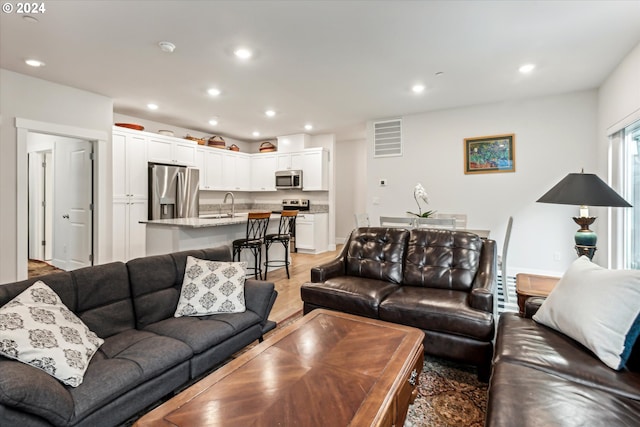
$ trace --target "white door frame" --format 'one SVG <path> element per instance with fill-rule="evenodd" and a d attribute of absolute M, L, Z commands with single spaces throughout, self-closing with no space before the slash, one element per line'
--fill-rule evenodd
<path fill-rule="evenodd" d="M 111 186 L 108 180 L 108 155 L 107 145 L 109 141 L 108 133 L 104 131 L 50 123 L 21 118 L 15 118 L 15 124 L 17 131 L 17 198 L 16 202 L 17 218 L 16 263 L 17 280 L 25 280 L 28 276 L 28 181 L 27 136 L 29 132 L 34 132 L 88 140 L 94 142 L 94 221 L 93 241 L 94 251 L 94 264 L 102 263 L 103 257 L 106 261 L 111 251 L 108 236 L 109 221 L 111 217 L 108 212 L 109 201 L 107 197 Z"/>

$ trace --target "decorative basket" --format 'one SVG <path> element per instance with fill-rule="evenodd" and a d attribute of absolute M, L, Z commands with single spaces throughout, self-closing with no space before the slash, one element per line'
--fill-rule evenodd
<path fill-rule="evenodd" d="M 225 143 L 224 139 L 220 136 L 213 136 L 209 138 L 208 143 L 207 145 L 211 147 L 218 148 L 222 148 L 224 149 L 226 144 Z"/>
<path fill-rule="evenodd" d="M 229 148 L 229 150 L 237 152 L 241 151 L 240 150 L 240 149 L 236 144 L 232 144 Z"/>
<path fill-rule="evenodd" d="M 267 141 L 260 143 L 259 151 L 262 152 L 271 152 L 276 151 L 276 146 L 271 143 L 272 142 Z"/>
<path fill-rule="evenodd" d="M 135 130 L 142 131 L 144 130 L 144 127 L 142 125 L 130 123 L 115 123 L 115 126 L 122 127 Z"/>
<path fill-rule="evenodd" d="M 200 145 L 205 145 L 205 141 L 204 138 L 201 138 L 193 137 L 188 134 L 183 138 L 185 139 L 195 141 Z"/>

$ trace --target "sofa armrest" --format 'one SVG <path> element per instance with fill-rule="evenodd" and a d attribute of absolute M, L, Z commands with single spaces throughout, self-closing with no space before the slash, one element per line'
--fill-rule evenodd
<path fill-rule="evenodd" d="M 17 413 L 25 413 L 25 420 L 31 418 L 41 418 L 54 425 L 67 425 L 74 414 L 74 401 L 68 390 L 57 380 L 40 369 L 15 361 L 0 356 L 0 405 L 10 408 Z M 1 416 L 0 425 L 4 425 Z"/>
<path fill-rule="evenodd" d="M 497 252 L 495 240 L 486 239 L 484 240 L 479 262 L 478 270 L 475 277 L 469 297 L 469 305 L 473 308 L 491 313 L 493 313 L 494 297 L 497 281 Z"/>
<path fill-rule="evenodd" d="M 277 292 L 273 282 L 251 279 L 247 279 L 245 282 L 245 300 L 246 308 L 256 313 L 262 319 L 261 324 L 265 324 L 267 320 L 274 303 L 277 296 Z"/>
<path fill-rule="evenodd" d="M 524 316 L 522 317 L 528 318 L 532 318 L 533 316 L 538 310 L 546 298 L 542 297 L 530 297 L 526 299 L 524 309 Z"/>
<path fill-rule="evenodd" d="M 311 282 L 316 283 L 321 283 L 333 277 L 345 275 L 346 270 L 346 266 L 343 258 L 337 258 L 322 265 L 311 268 Z"/>

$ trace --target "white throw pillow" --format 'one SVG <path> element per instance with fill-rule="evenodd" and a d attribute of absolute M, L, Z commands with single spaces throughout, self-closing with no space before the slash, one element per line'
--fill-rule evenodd
<path fill-rule="evenodd" d="M 580 256 L 569 268 L 533 317 L 535 321 L 552 328 L 576 340 L 589 349 L 608 366 L 617 370 L 623 368 L 640 333 L 640 270 L 608 270 L 593 263 L 585 256 Z"/>
<path fill-rule="evenodd" d="M 76 387 L 82 383 L 84 374 L 92 357 L 104 341 L 98 337 L 72 312 L 64 305 L 57 294 L 41 280 L 32 285 L 0 309 L 0 354 L 38 368 L 53 376 L 65 384 Z"/>
<path fill-rule="evenodd" d="M 181 292 L 174 317 L 189 316 L 199 316 L 223 313 L 236 313 L 245 311 L 244 285 L 246 272 L 246 262 L 226 262 L 203 260 L 188 256 Z"/>

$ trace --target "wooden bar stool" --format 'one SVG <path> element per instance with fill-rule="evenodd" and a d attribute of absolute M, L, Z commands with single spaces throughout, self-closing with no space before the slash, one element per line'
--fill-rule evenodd
<path fill-rule="evenodd" d="M 262 278 L 261 262 L 262 254 L 262 246 L 264 242 L 266 232 L 271 214 L 270 212 L 249 212 L 247 221 L 246 234 L 245 238 L 234 240 L 232 244 L 233 248 L 233 259 L 240 262 L 240 255 L 243 249 L 249 249 L 252 253 L 254 257 L 254 267 L 249 269 L 253 269 L 255 279 Z"/>
<path fill-rule="evenodd" d="M 289 258 L 289 245 L 291 237 L 295 229 L 295 223 L 298 212 L 298 210 L 283 210 L 281 213 L 278 232 L 277 234 L 269 234 L 265 236 L 265 247 L 266 251 L 265 264 L 265 273 L 264 277 L 266 281 L 269 266 L 270 267 L 279 267 L 283 266 L 286 268 L 287 278 L 290 278 L 289 270 L 288 267 L 290 263 Z M 269 260 L 269 247 L 277 241 L 283 245 L 285 251 L 284 260 Z"/>

